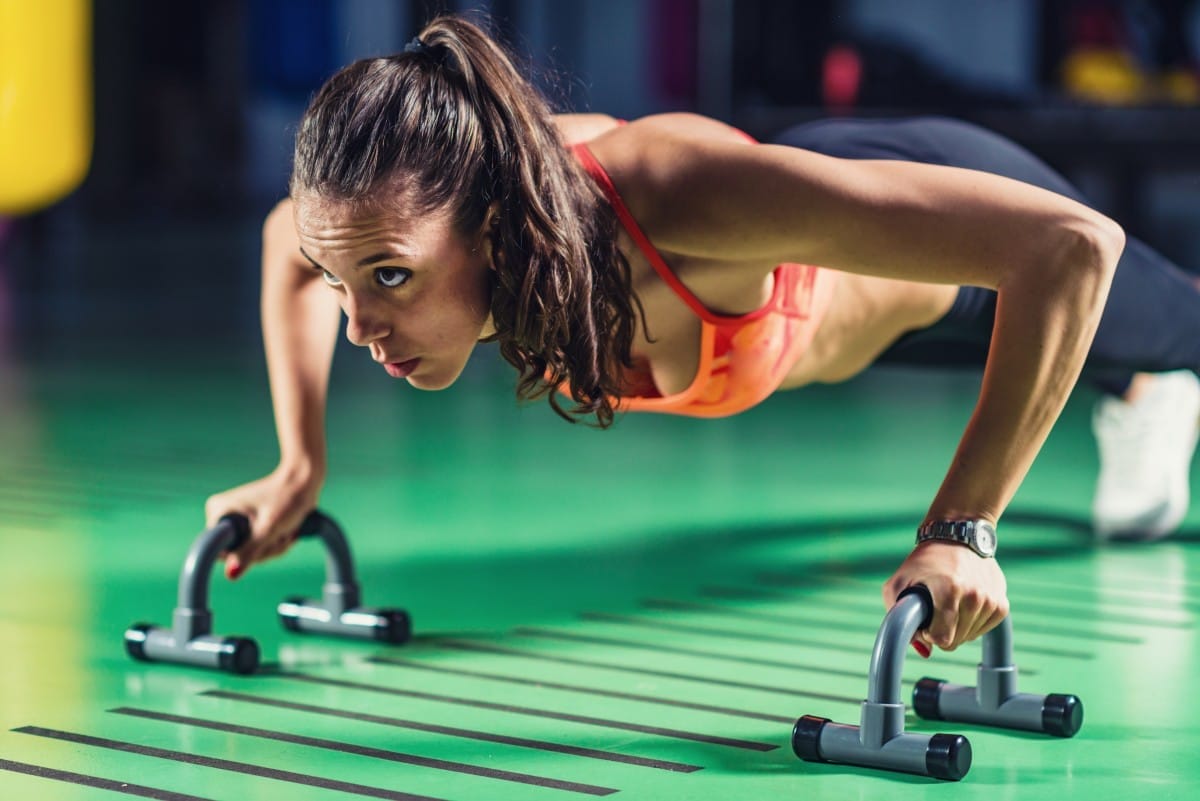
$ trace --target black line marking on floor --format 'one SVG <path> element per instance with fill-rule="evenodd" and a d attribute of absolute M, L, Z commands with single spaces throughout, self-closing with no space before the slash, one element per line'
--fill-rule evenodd
<path fill-rule="evenodd" d="M 693 611 L 718 614 L 779 624 L 808 626 L 813 622 L 806 618 L 736 609 L 715 604 L 707 604 L 656 599 L 647 599 L 640 602 L 642 606 L 650 609 L 672 611 Z M 1081 651 L 1053 648 L 1035 645 L 1022 644 L 1021 653 L 1036 653 L 1042 655 L 1091 661 L 1097 657 L 1094 653 Z M 841 626 L 835 623 L 829 623 L 829 627 L 841 630 L 863 630 L 853 626 Z M 776 641 L 772 637 L 767 641 Z"/>
<path fill-rule="evenodd" d="M 129 707 L 117 707 L 108 712 L 141 718 L 204 728 L 276 741 L 290 743 L 445 771 L 595 796 L 605 796 L 619 791 L 615 789 L 484 767 L 465 763 L 432 758 L 349 743 L 221 722 L 200 718 L 176 715 Z"/>
<path fill-rule="evenodd" d="M 584 612 L 579 617 L 591 621 L 616 623 L 633 627 L 663 630 L 708 637 L 766 643 L 815 647 L 823 650 L 844 652 L 863 657 L 864 662 L 870 659 L 870 649 L 866 647 L 824 642 L 815 640 L 754 634 L 732 630 L 666 622 L 606 613 Z M 714 652 L 619 639 L 611 639 L 610 644 L 695 656 L 705 656 L 723 660 L 764 666 L 795 669 L 867 680 L 867 673 L 806 664 L 801 662 L 773 660 L 722 654 Z M 970 668 L 977 668 L 978 660 L 970 661 L 952 658 L 939 658 L 939 664 Z M 1025 672 L 1036 674 L 1036 670 Z"/>
<path fill-rule="evenodd" d="M 802 671 L 866 680 L 869 675 L 865 672 L 811 665 L 799 662 L 740 656 L 719 652 L 673 646 L 641 641 L 557 631 L 536 627 L 519 627 L 511 631 L 518 635 L 614 646 L 649 651 L 699 657 L 741 664 Z M 653 628 L 677 630 L 689 633 L 703 633 L 704 629 L 664 623 L 644 622 L 633 619 L 624 621 L 616 620 L 616 616 L 610 621 Z M 979 660 L 971 661 L 951 658 L 939 657 L 938 664 L 966 668 L 976 668 Z M 841 650 L 861 656 L 867 662 L 871 654 L 871 648 L 854 648 L 847 646 L 832 647 L 828 650 Z M 753 635 L 732 634 L 739 639 L 754 640 Z M 1027 675 L 1037 675 L 1038 671 L 1026 668 L 1022 671 Z M 725 636 L 717 633 L 710 636 Z"/>
<path fill-rule="evenodd" d="M 1050 616 L 1056 619 L 1076 619 L 1081 612 L 1088 612 L 1092 623 L 1108 623 L 1120 625 L 1145 626 L 1181 630 L 1189 630 L 1195 628 L 1195 621 L 1169 621 L 1098 611 L 1093 607 L 1023 601 L 1013 604 L 1015 614 L 1023 620 L 1027 614 Z M 797 579 L 791 579 L 784 574 L 756 573 L 756 579 L 780 587 L 794 587 L 802 583 Z M 840 597 L 836 601 L 840 606 L 864 610 L 877 609 L 878 605 L 859 598 L 858 592 L 853 599 Z M 836 587 L 831 586 L 822 589 L 837 591 Z"/>
<path fill-rule="evenodd" d="M 789 660 L 777 660 L 737 655 L 658 643 L 570 633 L 564 633 L 564 638 L 591 643 L 690 656 L 697 656 L 749 665 L 796 670 L 866 680 L 867 672 L 834 668 L 824 665 L 815 665 Z M 652 621 L 644 622 L 636 618 L 604 613 L 585 613 L 579 614 L 582 619 L 597 622 L 617 623 L 632 627 L 643 627 L 692 634 L 707 634 L 719 637 L 724 635 L 713 632 L 707 632 L 701 627 Z M 820 642 L 806 640 L 798 642 L 789 638 L 772 639 L 768 636 L 760 639 L 752 635 L 736 636 L 737 639 L 817 647 L 824 647 Z M 827 649 L 864 656 L 864 662 L 869 655 L 865 648 L 835 644 Z M 523 627 L 513 630 L 515 634 L 541 637 L 551 630 L 534 627 Z"/>
<path fill-rule="evenodd" d="M 675 772 L 688 773 L 703 770 L 701 766 L 634 756 L 603 750 L 426 723 L 404 719 L 349 711 L 294 702 L 230 691 L 212 690 L 199 693 L 204 696 L 244 702 L 389 726 L 533 749 Z"/>
<path fill-rule="evenodd" d="M 448 639 L 435 639 L 436 645 L 466 650 L 511 655 L 624 672 L 733 688 L 751 690 L 834 702 L 851 704 L 857 707 L 861 705 L 862 697 L 851 697 L 798 689 L 708 677 L 699 675 L 628 666 L 600 661 L 558 656 L 464 640 Z M 788 722 L 793 722 L 795 718 L 787 718 Z"/>
<path fill-rule="evenodd" d="M 807 628 L 820 628 L 843 632 L 851 631 L 869 634 L 878 632 L 879 625 L 846 623 L 824 618 L 732 608 L 719 604 L 656 598 L 640 599 L 639 605 L 647 609 L 658 611 L 682 611 L 711 612 L 729 616 L 800 626 Z"/>
<path fill-rule="evenodd" d="M 1136 645 L 1144 644 L 1144 638 L 1133 636 L 1103 632 L 1092 629 L 1082 629 L 1079 625 L 1069 628 L 1027 621 L 1022 617 L 1016 627 L 1022 631 L 1049 635 L 1062 639 L 1077 639 Z M 791 603 L 800 601 L 796 593 L 779 590 L 711 585 L 700 588 L 698 592 L 701 596 L 722 600 L 777 601 Z"/>
<path fill-rule="evenodd" d="M 0 769 L 28 775 L 39 778 L 48 779 L 145 798 L 154 799 L 158 801 L 214 801 L 212 799 L 145 786 L 62 770 L 7 760 L 0 757 Z"/>
<path fill-rule="evenodd" d="M 618 691 L 565 683 L 504 675 L 400 658 L 375 656 L 365 658 L 367 662 L 386 666 L 418 669 L 441 673 L 466 676 L 541 688 L 560 690 L 585 694 L 687 709 L 736 717 L 774 722 L 793 723 L 796 718 L 747 711 L 742 709 L 698 703 L 641 694 Z"/>
<path fill-rule="evenodd" d="M 578 616 L 584 620 L 595 622 L 618 623 L 626 626 L 647 628 L 713 637 L 735 639 L 758 642 L 815 648 L 825 651 L 837 651 L 861 656 L 865 653 L 862 646 L 828 642 L 819 639 L 750 633 L 727 629 L 707 627 L 690 624 L 669 622 L 601 612 L 582 612 Z M 847 671 L 829 671 L 835 674 L 866 678 L 864 674 Z M 801 663 L 793 663 L 800 669 L 824 672 L 830 670 L 825 667 L 801 667 Z M 778 666 L 785 666 L 792 663 L 783 663 L 766 660 L 763 664 Z M 655 649 L 674 650 L 670 647 L 655 645 Z"/>
<path fill-rule="evenodd" d="M 430 693 L 361 682 L 322 677 L 296 672 L 280 672 L 273 675 L 278 677 L 331 686 L 488 710 L 634 732 L 753 751 L 769 751 L 778 748 L 774 744 L 744 740 L 635 723 L 547 710 Z"/>
<path fill-rule="evenodd" d="M 418 795 L 287 771 L 234 761 L 163 749 L 126 742 L 34 726 L 25 726 L 11 731 L 156 758 L 275 780 L 393 801 L 444 801 L 428 796 Z"/>

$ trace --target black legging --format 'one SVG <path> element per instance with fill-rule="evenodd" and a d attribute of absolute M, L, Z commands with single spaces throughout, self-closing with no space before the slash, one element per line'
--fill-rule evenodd
<path fill-rule="evenodd" d="M 1134 373 L 1184 369 L 1200 370 L 1200 292 L 1185 272 L 1143 242 L 1130 236 L 1118 265 L 1106 305 L 1085 366 L 1084 376 L 1106 392 L 1122 394 Z M 1047 189 L 1090 205 L 1077 188 L 1026 150 L 999 135 L 967 123 L 946 118 L 928 117 L 896 120 L 827 120 L 795 126 L 779 135 L 774 142 L 844 158 L 901 160 L 969 168 L 1009 177 Z M 877 361 L 929 365 L 983 365 L 990 340 L 995 308 L 995 292 L 975 287 L 962 287 L 951 311 L 933 326 L 901 336 Z"/>

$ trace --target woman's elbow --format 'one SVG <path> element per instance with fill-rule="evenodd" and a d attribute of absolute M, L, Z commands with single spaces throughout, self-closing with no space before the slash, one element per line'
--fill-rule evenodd
<path fill-rule="evenodd" d="M 1115 270 L 1126 243 L 1126 237 L 1125 232 L 1121 225 L 1111 218 L 1098 213 L 1093 223 L 1093 231 L 1092 236 L 1095 242 L 1095 247 L 1107 269 L 1110 273 Z"/>
<path fill-rule="evenodd" d="M 1107 289 L 1125 245 L 1125 234 L 1121 226 L 1109 217 L 1089 209 L 1083 209 L 1081 213 L 1061 222 L 1056 228 L 1055 244 L 1050 246 L 1053 253 L 1050 262 L 1060 268 L 1050 273 L 1070 283 L 1095 282 Z"/>
<path fill-rule="evenodd" d="M 1125 243 L 1125 234 L 1120 225 L 1105 215 L 1090 211 L 1061 226 L 1062 235 L 1054 262 L 1058 269 L 1051 269 L 1050 274 L 1058 277 L 1051 283 L 1060 283 L 1066 293 L 1084 306 L 1079 309 L 1102 309 Z"/>

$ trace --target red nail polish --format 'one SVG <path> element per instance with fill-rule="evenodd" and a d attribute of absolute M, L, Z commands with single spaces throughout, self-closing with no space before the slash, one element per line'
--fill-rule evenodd
<path fill-rule="evenodd" d="M 244 567 L 240 562 L 234 563 L 227 562 L 225 571 L 226 577 L 230 580 L 237 580 L 244 571 Z"/>
<path fill-rule="evenodd" d="M 915 640 L 911 642 L 912 646 L 922 658 L 928 659 L 931 654 L 931 649 L 922 642 Z"/>

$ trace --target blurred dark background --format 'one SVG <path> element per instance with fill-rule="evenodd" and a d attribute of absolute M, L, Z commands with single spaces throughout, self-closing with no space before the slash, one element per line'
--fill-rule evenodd
<path fill-rule="evenodd" d="M 397 51 L 435 12 L 476 10 L 491 15 L 496 30 L 529 65 L 557 108 L 632 117 L 664 110 L 693 110 L 719 117 L 763 139 L 795 122 L 836 114 L 866 116 L 937 113 L 974 120 L 1016 139 L 1072 178 L 1105 210 L 1189 269 L 1200 268 L 1200 10 L 1192 0 L 496 0 L 487 3 L 407 0 L 94 0 L 94 151 L 90 172 L 80 189 L 49 207 L 0 223 L 0 320 L 15 342 L 38 342 L 46 336 L 252 338 L 256 328 L 258 227 L 265 212 L 285 193 L 293 129 L 312 91 L 334 70 L 355 58 Z"/>

